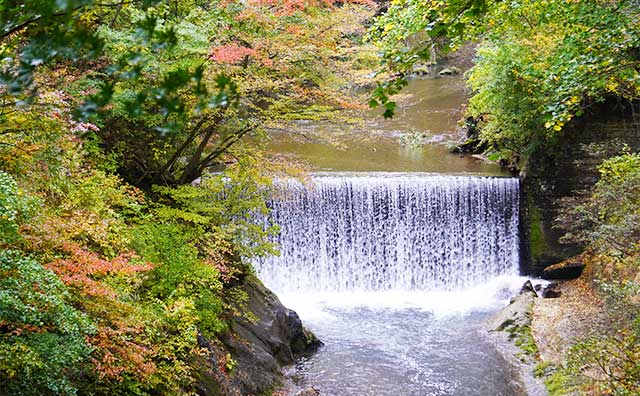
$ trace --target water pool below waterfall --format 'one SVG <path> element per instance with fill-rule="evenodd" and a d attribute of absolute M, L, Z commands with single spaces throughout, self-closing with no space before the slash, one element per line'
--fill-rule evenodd
<path fill-rule="evenodd" d="M 335 300 L 342 298 L 342 302 L 327 300 L 323 303 L 317 300 L 312 304 L 305 300 L 306 296 L 287 295 L 284 301 L 298 310 L 304 323 L 312 329 L 326 344 L 314 355 L 303 359 L 289 372 L 294 381 L 290 394 L 295 395 L 298 391 L 312 386 L 320 390 L 321 395 L 342 396 L 522 396 L 517 384 L 512 380 L 514 374 L 485 338 L 478 333 L 478 326 L 487 317 L 490 310 L 459 312 L 452 315 L 445 315 L 441 312 L 434 313 L 420 308 L 409 308 L 410 302 L 398 302 L 398 306 L 393 307 L 393 298 L 387 299 L 384 305 L 345 305 L 349 297 L 334 295 Z"/>
<path fill-rule="evenodd" d="M 344 175 L 329 174 L 314 176 L 312 186 L 293 181 L 280 181 L 281 193 L 273 200 L 270 220 L 280 226 L 282 232 L 273 240 L 280 245 L 281 255 L 261 259 L 254 264 L 261 279 L 279 295 L 285 305 L 297 311 L 303 321 L 325 344 L 318 353 L 299 362 L 290 373 L 296 385 L 290 392 L 313 386 L 328 396 L 520 396 L 510 369 L 479 331 L 479 326 L 486 317 L 507 302 L 524 280 L 518 276 L 518 229 L 519 187 L 517 179 L 415 174 L 366 174 Z"/>

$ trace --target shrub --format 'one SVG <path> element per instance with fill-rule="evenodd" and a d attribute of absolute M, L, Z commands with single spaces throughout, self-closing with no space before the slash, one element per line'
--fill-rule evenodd
<path fill-rule="evenodd" d="M 567 365 L 564 371 L 567 379 L 571 378 L 578 383 L 582 395 L 608 395 L 631 396 L 640 394 L 640 305 L 637 300 L 640 290 L 640 285 L 632 282 L 601 284 L 606 296 L 609 320 L 605 326 L 596 326 L 592 335 L 575 344 L 569 351 Z"/>
<path fill-rule="evenodd" d="M 594 247 L 599 253 L 606 253 L 619 258 L 630 257 L 638 253 L 640 245 L 640 154 L 632 154 L 628 153 L 607 159 L 599 167 L 601 178 L 586 197 L 571 198 L 564 203 L 564 209 L 558 219 L 561 226 L 570 230 L 564 237 L 566 241 L 577 242 Z"/>
<path fill-rule="evenodd" d="M 94 328 L 87 317 L 69 305 L 67 291 L 59 279 L 51 272 L 32 259 L 22 256 L 19 252 L 5 250 L 0 252 L 0 381 L 2 385 L 0 393 L 14 395 L 50 394 L 66 395 L 76 394 L 72 379 L 78 371 L 78 363 L 87 359 L 90 351 L 85 342 L 85 336 L 93 332 Z"/>
<path fill-rule="evenodd" d="M 31 211 L 35 202 L 34 200 L 26 196 L 20 191 L 16 182 L 10 175 L 0 170 L 0 243 L 11 243 L 16 241 L 19 237 L 19 226 L 26 218 Z"/>
<path fill-rule="evenodd" d="M 214 266 L 198 258 L 198 251 L 193 244 L 193 235 L 187 227 L 171 223 L 157 224 L 149 223 L 135 229 L 133 242 L 136 249 L 145 259 L 157 264 L 156 268 L 150 272 L 146 285 L 149 298 L 160 300 L 168 305 L 174 305 L 176 301 L 187 299 L 191 300 L 197 311 L 198 325 L 201 331 L 210 334 L 224 330 L 226 325 L 219 318 L 222 312 L 222 303 L 220 297 L 222 290 L 222 284 L 219 278 L 219 273 Z"/>

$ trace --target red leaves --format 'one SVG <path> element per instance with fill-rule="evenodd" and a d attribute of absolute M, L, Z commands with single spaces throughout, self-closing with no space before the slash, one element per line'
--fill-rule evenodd
<path fill-rule="evenodd" d="M 246 58 L 252 56 L 257 56 L 257 51 L 254 49 L 242 46 L 235 43 L 231 43 L 211 48 L 209 59 L 221 64 L 239 64 L 245 61 Z"/>
<path fill-rule="evenodd" d="M 142 331 L 139 329 L 120 326 L 116 329 L 109 327 L 100 327 L 95 335 L 87 337 L 87 342 L 95 348 L 92 361 L 100 378 L 103 379 L 119 380 L 126 373 L 142 379 L 155 372 L 156 368 L 155 364 L 151 361 L 152 355 L 152 350 L 146 346 L 127 340 L 131 337 Z"/>
<path fill-rule="evenodd" d="M 67 258 L 55 260 L 47 265 L 66 285 L 72 287 L 79 295 L 95 297 L 91 300 L 83 299 L 84 309 L 91 311 L 97 329 L 96 333 L 86 337 L 87 343 L 93 347 L 92 361 L 99 379 L 106 381 L 120 381 L 124 377 L 132 376 L 142 380 L 155 372 L 156 367 L 152 360 L 154 352 L 144 343 L 144 326 L 128 315 L 132 313 L 132 307 L 119 301 L 114 288 L 104 281 L 107 276 L 129 275 L 150 270 L 153 266 L 140 260 L 136 255 L 130 252 L 123 253 L 111 260 L 107 260 L 75 243 L 65 242 L 61 247 Z"/>
<path fill-rule="evenodd" d="M 80 290 L 83 294 L 94 296 L 115 297 L 115 292 L 107 285 L 99 281 L 99 279 L 109 275 L 115 275 L 122 274 L 126 275 L 150 270 L 154 267 L 149 263 L 135 263 L 136 255 L 130 252 L 124 253 L 111 260 L 105 260 L 100 258 L 96 253 L 88 251 L 73 243 L 64 243 L 61 250 L 70 255 L 68 259 L 59 259 L 49 263 L 46 267 L 56 273 L 65 284 Z"/>

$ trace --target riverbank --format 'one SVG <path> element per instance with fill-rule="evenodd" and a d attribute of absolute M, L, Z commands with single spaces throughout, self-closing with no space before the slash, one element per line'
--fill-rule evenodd
<path fill-rule="evenodd" d="M 481 331 L 491 342 L 513 369 L 516 382 L 522 387 L 523 393 L 528 396 L 539 396 L 565 394 L 565 390 L 559 392 L 553 376 L 557 369 L 565 364 L 568 352 L 575 343 L 589 335 L 595 328 L 606 324 L 605 305 L 586 278 L 579 278 L 572 280 L 553 282 L 553 298 L 542 298 L 544 285 L 536 285 L 534 289 L 525 284 L 520 292 L 512 299 L 510 304 L 491 317 L 485 324 Z"/>

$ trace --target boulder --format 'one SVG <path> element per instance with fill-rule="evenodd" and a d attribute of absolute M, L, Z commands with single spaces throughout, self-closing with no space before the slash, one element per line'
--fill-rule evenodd
<path fill-rule="evenodd" d="M 457 75 L 461 72 L 459 68 L 452 66 L 453 67 L 446 68 L 441 70 L 438 74 L 441 76 L 446 76 Z"/>
<path fill-rule="evenodd" d="M 520 290 L 520 294 L 528 292 L 534 292 L 535 290 L 530 280 L 527 280 L 523 285 Z M 536 286 L 538 286 L 537 284 Z"/>
<path fill-rule="evenodd" d="M 315 352 L 322 344 L 310 331 L 304 328 L 296 312 L 283 306 L 276 295 L 268 289 L 254 275 L 247 275 L 237 286 L 247 294 L 248 300 L 243 311 L 249 314 L 232 318 L 229 331 L 218 337 L 218 342 L 201 339 L 200 345 L 210 350 L 209 369 L 199 381 L 199 395 L 213 395 L 218 394 L 210 384 L 222 384 L 223 394 L 252 395 L 267 394 L 283 384 L 282 367 L 293 363 L 297 357 Z M 233 361 L 233 369 L 221 376 L 216 368 L 225 356 L 220 353 L 228 353 Z"/>
<path fill-rule="evenodd" d="M 559 290 L 559 286 L 557 283 L 553 282 L 543 288 L 541 293 L 541 297 L 544 298 L 557 298 L 561 296 L 561 291 Z"/>
<path fill-rule="evenodd" d="M 296 393 L 296 396 L 318 396 L 320 395 L 320 391 L 316 388 L 315 387 L 311 387 L 311 388 L 306 389 Z"/>
<path fill-rule="evenodd" d="M 502 309 L 487 321 L 487 326 L 490 331 L 503 331 L 507 329 L 530 325 L 530 320 L 531 308 L 537 295 L 530 281 L 526 281 L 522 287 L 518 295 L 511 299 L 510 304 Z"/>

